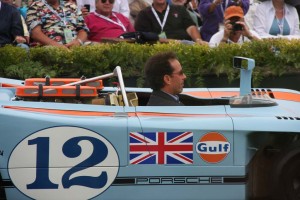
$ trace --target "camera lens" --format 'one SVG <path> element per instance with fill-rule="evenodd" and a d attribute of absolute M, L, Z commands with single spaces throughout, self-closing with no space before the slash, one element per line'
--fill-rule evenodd
<path fill-rule="evenodd" d="M 236 21 L 232 21 L 231 23 L 233 28 L 233 31 L 239 31 L 243 30 L 243 26 L 241 24 L 237 24 Z"/>

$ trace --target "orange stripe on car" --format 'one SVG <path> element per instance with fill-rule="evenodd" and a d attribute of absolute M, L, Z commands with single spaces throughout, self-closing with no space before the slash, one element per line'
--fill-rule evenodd
<path fill-rule="evenodd" d="M 33 108 L 26 107 L 12 106 L 4 106 L 4 108 L 9 109 L 19 110 L 24 111 L 37 112 L 42 113 L 55 114 L 64 115 L 81 116 L 114 116 L 115 112 L 102 112 L 88 111 L 84 111 L 66 110 L 59 110 L 51 109 Z"/>
<path fill-rule="evenodd" d="M 287 92 L 273 92 L 275 99 L 287 100 L 292 101 L 300 102 L 300 94 L 298 94 Z"/>
<path fill-rule="evenodd" d="M 228 116 L 225 114 L 187 114 L 171 113 L 167 113 L 151 112 L 137 112 L 136 115 L 140 117 L 223 117 Z"/>
<path fill-rule="evenodd" d="M 238 96 L 239 94 L 239 92 L 230 91 L 226 92 L 217 91 L 209 92 L 198 92 L 194 91 L 196 92 L 187 92 L 183 93 L 186 94 L 197 97 L 204 98 L 214 98 L 229 97 Z M 291 101 L 300 102 L 300 94 L 298 94 L 290 92 L 285 92 L 273 91 L 271 92 L 274 95 L 275 99 L 286 100 Z M 268 90 L 267 94 L 269 94 L 270 93 Z"/>
<path fill-rule="evenodd" d="M 216 91 L 204 92 L 200 92 L 194 91 L 196 92 L 184 92 L 184 94 L 187 94 L 193 96 L 204 98 L 212 98 L 229 97 L 238 96 L 239 94 L 239 92 L 229 91 L 228 92 L 224 91 Z"/>

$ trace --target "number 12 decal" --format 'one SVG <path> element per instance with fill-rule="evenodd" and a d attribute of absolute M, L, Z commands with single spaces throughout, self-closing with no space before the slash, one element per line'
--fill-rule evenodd
<path fill-rule="evenodd" d="M 37 132 L 24 139 L 14 150 L 11 155 L 9 161 L 9 174 L 15 186 L 29 197 L 36 199 L 49 195 L 53 199 L 61 198 L 64 196 L 71 198 L 71 195 L 77 198 L 84 199 L 88 199 L 97 195 L 105 191 L 112 183 L 118 172 L 119 166 L 119 162 L 117 153 L 113 146 L 103 137 L 96 133 L 86 129 L 75 127 L 54 127 Z M 26 152 L 26 159 L 24 158 L 24 152 Z"/>
<path fill-rule="evenodd" d="M 63 146 L 63 151 L 64 155 L 70 158 L 78 157 L 81 153 L 81 147 L 77 144 L 83 140 L 89 141 L 92 145 L 94 150 L 92 154 L 85 160 L 70 169 L 63 175 L 62 179 L 62 183 L 64 188 L 69 188 L 73 185 L 79 185 L 88 187 L 93 188 L 102 188 L 107 182 L 107 172 L 102 172 L 100 176 L 96 177 L 86 176 L 81 176 L 70 178 L 73 174 L 77 172 L 96 165 L 102 162 L 107 156 L 108 150 L 105 144 L 101 141 L 92 137 L 83 136 L 69 139 Z M 32 140 L 27 141 L 29 145 L 37 144 L 37 165 L 36 178 L 34 182 L 27 185 L 27 189 L 58 189 L 58 184 L 52 183 L 49 179 L 49 137 L 39 137 Z"/>

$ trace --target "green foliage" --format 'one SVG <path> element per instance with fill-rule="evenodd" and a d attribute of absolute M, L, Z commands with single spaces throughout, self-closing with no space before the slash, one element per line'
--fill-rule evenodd
<path fill-rule="evenodd" d="M 7 76 L 5 72 L 5 70 L 8 66 L 13 65 L 15 65 L 26 61 L 29 60 L 26 50 L 22 48 L 16 47 L 9 45 L 8 45 L 1 48 L 0 49 L 0 76 Z"/>
<path fill-rule="evenodd" d="M 48 75 L 48 76 L 52 77 L 56 77 L 56 73 L 55 71 L 48 68 L 43 67 L 41 63 L 33 61 L 25 61 L 27 62 L 20 63 L 13 65 L 9 65 L 4 71 L 7 76 L 11 78 L 21 79 L 25 79 L 35 77 L 44 77 Z"/>
<path fill-rule="evenodd" d="M 0 76 L 11 78 L 15 78 L 24 79 L 30 77 L 43 77 L 46 75 L 53 77 L 80 77 L 83 75 L 87 77 L 92 77 L 111 72 L 117 66 L 121 66 L 124 79 L 134 78 L 136 83 L 140 87 L 144 85 L 143 70 L 146 60 L 151 56 L 159 52 L 172 51 L 176 53 L 188 78 L 186 85 L 188 87 L 205 87 L 203 76 L 209 74 L 222 75 L 226 75 L 230 82 L 238 78 L 239 71 L 232 67 L 233 56 L 241 56 L 255 59 L 256 67 L 253 73 L 253 82 L 255 87 L 258 87 L 261 81 L 268 76 L 279 76 L 286 73 L 300 73 L 300 40 L 269 39 L 261 41 L 255 41 L 241 45 L 233 44 L 223 44 L 215 48 L 209 48 L 208 46 L 192 45 L 185 45 L 177 42 L 173 42 L 166 44 L 134 44 L 128 43 L 106 44 L 100 44 L 87 46 L 75 47 L 70 50 L 52 47 L 39 47 L 31 48 L 29 54 L 23 49 L 11 46 L 6 46 L 0 49 Z"/>

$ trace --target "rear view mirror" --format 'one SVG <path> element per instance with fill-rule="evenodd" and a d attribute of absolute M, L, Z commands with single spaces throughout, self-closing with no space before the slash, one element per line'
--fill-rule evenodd
<path fill-rule="evenodd" d="M 238 69 L 251 70 L 253 69 L 255 65 L 255 61 L 253 59 L 242 57 L 235 56 L 233 59 L 233 67 Z"/>
<path fill-rule="evenodd" d="M 235 56 L 233 59 L 233 67 L 239 69 L 240 69 L 240 96 L 251 94 L 251 84 L 252 70 L 253 70 L 255 66 L 255 62 L 254 59 L 242 57 Z"/>

